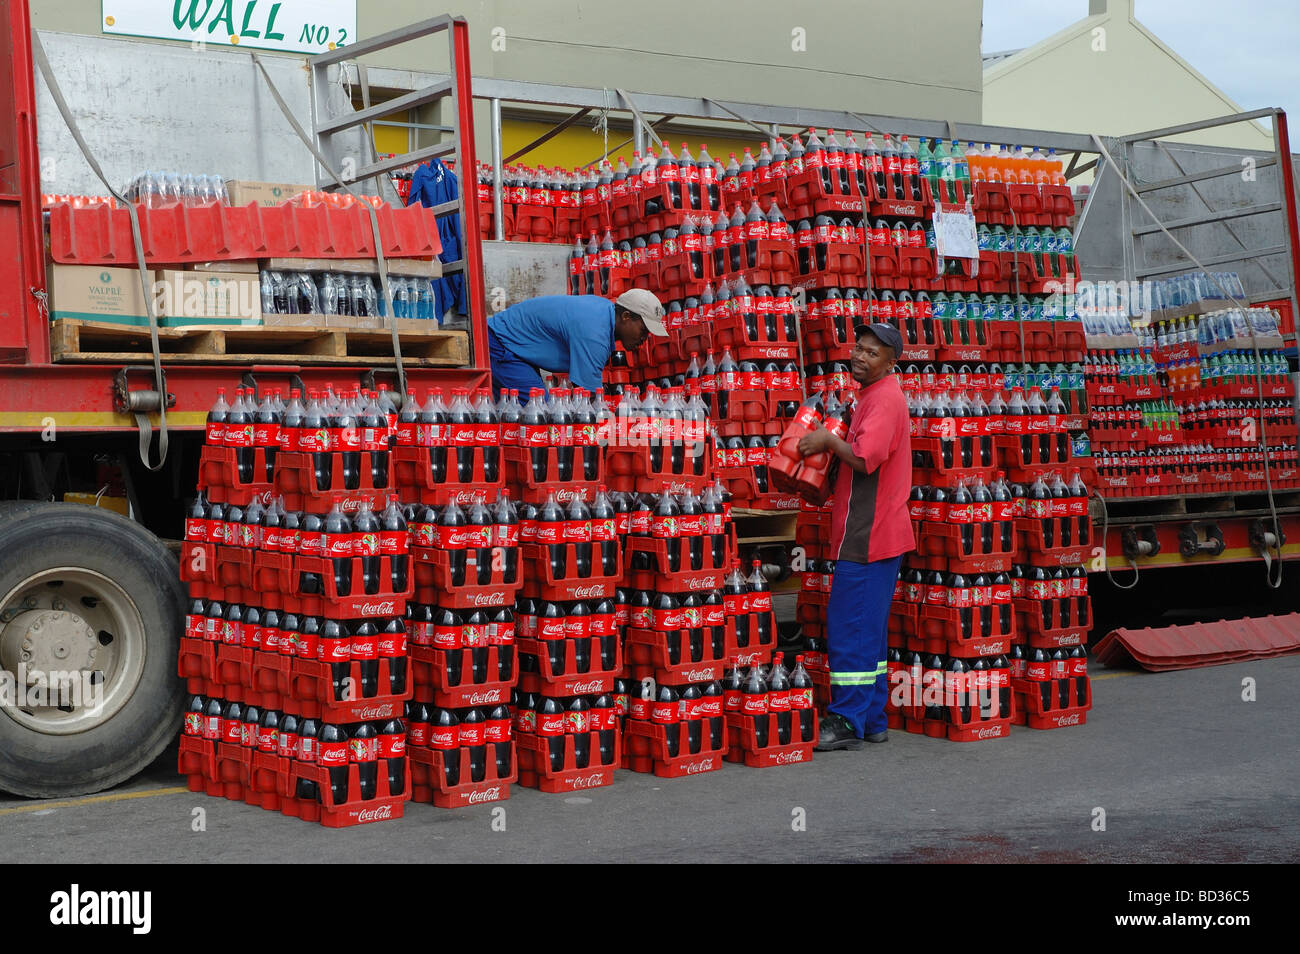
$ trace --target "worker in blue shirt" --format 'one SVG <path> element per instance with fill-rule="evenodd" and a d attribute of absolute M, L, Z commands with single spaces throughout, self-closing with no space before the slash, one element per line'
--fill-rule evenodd
<path fill-rule="evenodd" d="M 616 338 L 628 352 L 640 346 L 648 335 L 666 336 L 662 306 L 655 295 L 646 289 L 630 289 L 612 302 L 599 296 L 544 296 L 524 301 L 488 318 L 488 337 L 493 389 L 496 394 L 511 388 L 526 396 L 532 388 L 544 389 L 540 371 L 566 373 L 572 385 L 596 394 L 603 393 L 603 371 L 614 351 Z"/>

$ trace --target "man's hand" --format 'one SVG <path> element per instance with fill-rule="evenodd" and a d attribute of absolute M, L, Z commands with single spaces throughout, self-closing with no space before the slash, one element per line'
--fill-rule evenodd
<path fill-rule="evenodd" d="M 806 457 L 829 450 L 834 436 L 827 429 L 819 428 L 803 436 L 798 445 L 798 451 L 802 457 Z"/>

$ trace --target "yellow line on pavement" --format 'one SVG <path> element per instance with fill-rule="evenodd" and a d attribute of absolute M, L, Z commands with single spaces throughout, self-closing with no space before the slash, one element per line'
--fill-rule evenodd
<path fill-rule="evenodd" d="M 0 816 L 82 805 L 120 801 L 189 792 L 189 788 L 182 786 L 171 787 L 134 792 L 115 793 L 61 801 L 42 801 L 16 807 L 0 809 Z"/>
<path fill-rule="evenodd" d="M 1142 675 L 1145 674 L 1144 671 L 1119 671 L 1091 677 L 1093 681 L 1123 677 Z"/>

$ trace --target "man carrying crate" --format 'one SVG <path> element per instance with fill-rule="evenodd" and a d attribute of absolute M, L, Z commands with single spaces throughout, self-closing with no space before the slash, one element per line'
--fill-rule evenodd
<path fill-rule="evenodd" d="M 907 507 L 912 478 L 908 407 L 897 378 L 891 372 L 903 346 L 899 331 L 885 323 L 855 326 L 856 343 L 851 356 L 851 373 L 860 386 L 845 440 L 821 428 L 801 438 L 798 450 L 804 457 L 827 451 L 840 461 L 833 492 L 830 552 L 835 568 L 827 615 L 827 644 L 832 700 L 820 725 L 819 751 L 861 748 L 863 739 L 879 743 L 888 740 L 885 707 L 889 689 L 886 676 L 887 628 L 890 605 L 903 554 L 915 549 L 915 541 Z"/>
<path fill-rule="evenodd" d="M 532 388 L 544 388 L 540 371 L 566 372 L 572 385 L 602 395 L 603 371 L 613 353 L 616 338 L 628 352 L 640 346 L 648 335 L 666 336 L 662 306 L 655 295 L 646 289 L 631 289 L 612 302 L 599 296 L 545 296 L 527 300 L 506 309 L 488 319 L 489 349 L 494 393 L 499 396 L 503 389 L 514 389 L 526 396 Z"/>

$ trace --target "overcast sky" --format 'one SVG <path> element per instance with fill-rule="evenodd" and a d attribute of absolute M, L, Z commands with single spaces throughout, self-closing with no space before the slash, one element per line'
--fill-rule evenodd
<path fill-rule="evenodd" d="M 1212 83 L 1247 110 L 1278 105 L 1287 111 L 1289 129 L 1300 123 L 1300 4 L 1293 0 L 1135 0 L 1136 18 Z M 1087 16 L 1089 0 L 983 0 L 983 51 L 988 53 L 1028 46 Z"/>

